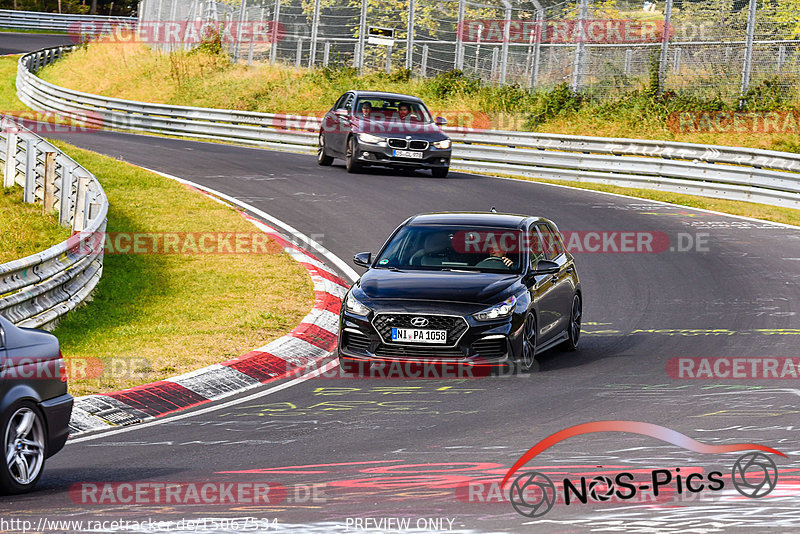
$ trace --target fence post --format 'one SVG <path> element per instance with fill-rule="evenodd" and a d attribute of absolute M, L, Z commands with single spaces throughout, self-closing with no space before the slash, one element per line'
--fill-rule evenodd
<path fill-rule="evenodd" d="M 541 41 L 544 28 L 544 11 L 540 6 L 537 10 L 533 51 L 533 62 L 531 67 L 530 80 L 530 87 L 536 87 L 540 68 L 541 54 Z"/>
<path fill-rule="evenodd" d="M 236 33 L 236 37 L 234 45 L 233 62 L 238 63 L 239 58 L 240 54 L 242 37 L 242 29 L 244 25 L 244 21 L 246 14 L 246 8 L 247 0 L 242 0 L 240 8 L 239 24 Z"/>
<path fill-rule="evenodd" d="M 326 41 L 324 44 L 323 59 L 323 65 L 328 67 L 330 55 L 330 41 Z"/>
<path fill-rule="evenodd" d="M 415 5 L 415 0 L 408 0 L 409 2 L 408 24 L 407 33 L 407 39 L 406 60 L 405 65 L 406 69 L 411 69 L 413 64 L 414 29 Z"/>
<path fill-rule="evenodd" d="M 626 49 L 625 56 L 624 69 L 624 73 L 626 76 L 630 75 L 633 50 L 629 48 L 630 49 Z M 659 81 L 663 78 L 659 75 Z"/>
<path fill-rule="evenodd" d="M 458 9 L 458 17 L 456 39 L 455 69 L 459 70 L 463 70 L 464 56 L 463 31 L 465 12 L 465 0 L 459 0 Z"/>
<path fill-rule="evenodd" d="M 89 176 L 80 176 L 78 179 L 78 183 L 76 199 L 76 203 L 74 209 L 72 228 L 73 232 L 79 232 L 85 229 L 87 221 L 88 188 L 89 182 Z"/>
<path fill-rule="evenodd" d="M 778 71 L 781 71 L 784 65 L 786 57 L 786 47 L 783 43 L 779 45 L 778 54 Z"/>
<path fill-rule="evenodd" d="M 483 28 L 483 23 L 478 25 L 479 32 L 476 40 L 475 59 L 475 72 L 477 73 L 479 68 L 479 64 L 481 44 L 481 39 Z"/>
<path fill-rule="evenodd" d="M 681 48 L 677 46 L 674 50 L 673 67 L 673 74 L 679 74 L 680 69 L 681 57 Z"/>
<path fill-rule="evenodd" d="M 55 184 L 56 152 L 44 152 L 44 169 L 43 192 L 43 216 L 53 211 L 55 204 Z"/>
<path fill-rule="evenodd" d="M 500 72 L 500 83 L 502 84 L 506 82 L 507 71 L 509 39 L 512 13 L 511 4 L 508 0 L 501 0 L 505 8 L 505 15 L 503 35 L 502 46 L 501 69 Z"/>
<path fill-rule="evenodd" d="M 74 175 L 74 165 L 62 163 L 61 170 L 61 186 L 59 198 L 59 224 L 66 227 L 69 223 L 69 219 L 72 210 L 71 201 L 71 193 Z"/>
<path fill-rule="evenodd" d="M 26 159 L 25 170 L 24 193 L 24 202 L 32 204 L 35 202 L 35 186 L 37 153 L 36 140 L 32 138 L 29 138 L 25 140 L 26 142 Z"/>
<path fill-rule="evenodd" d="M 745 56 L 742 71 L 740 98 L 740 109 L 744 104 L 743 98 L 749 87 L 750 81 L 752 61 L 753 44 L 757 4 L 755 0 L 750 0 L 749 4 L 748 19 L 746 34 Z"/>
<path fill-rule="evenodd" d="M 673 0 L 666 0 L 663 31 L 659 63 L 658 89 L 658 93 L 661 94 L 665 88 L 669 38 L 671 30 L 671 16 L 673 4 Z M 626 55 L 626 75 L 628 70 L 627 64 L 628 63 Z"/>
<path fill-rule="evenodd" d="M 4 170 L 4 187 L 9 188 L 15 184 L 16 174 L 17 135 L 16 133 L 9 133 L 6 134 L 6 156 Z"/>
<path fill-rule="evenodd" d="M 496 66 L 498 64 L 499 58 L 499 49 L 495 47 L 493 47 L 492 52 L 492 67 Z"/>
<path fill-rule="evenodd" d="M 393 46 L 390 45 L 386 46 L 386 54 L 385 73 L 388 74 L 391 72 L 391 59 L 392 47 Z"/>
<path fill-rule="evenodd" d="M 366 20 L 367 16 L 367 0 L 362 0 L 361 7 L 359 27 L 358 56 L 358 63 L 357 67 L 359 70 L 359 74 L 363 73 L 365 54 L 365 38 L 367 30 Z"/>
<path fill-rule="evenodd" d="M 320 0 L 315 0 L 311 32 L 311 40 L 309 60 L 308 64 L 309 68 L 313 67 L 316 59 L 317 44 L 319 27 L 320 7 Z"/>
<path fill-rule="evenodd" d="M 298 38 L 297 44 L 296 55 L 296 60 L 295 64 L 296 68 L 300 68 L 301 66 L 301 58 L 303 46 L 303 40 L 302 38 Z"/>
<path fill-rule="evenodd" d="M 576 50 L 572 76 L 572 90 L 576 92 L 582 88 L 582 77 L 584 69 L 585 53 L 585 46 L 586 30 L 583 22 L 588 18 L 588 0 L 580 0 L 580 4 L 578 18 L 578 37 L 579 41 L 577 45 Z"/>
<path fill-rule="evenodd" d="M 422 48 L 421 69 L 421 76 L 426 78 L 427 74 L 427 68 L 428 54 L 429 50 L 427 44 L 424 44 Z"/>
<path fill-rule="evenodd" d="M 276 61 L 277 53 L 278 30 L 280 13 L 281 4 L 281 0 L 275 0 L 275 8 L 272 26 L 270 49 L 270 64 L 274 65 Z"/>

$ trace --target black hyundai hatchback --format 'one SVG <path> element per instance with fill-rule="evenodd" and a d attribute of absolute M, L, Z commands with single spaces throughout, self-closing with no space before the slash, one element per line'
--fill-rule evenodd
<path fill-rule="evenodd" d="M 372 165 L 406 168 L 430 169 L 434 177 L 447 177 L 451 156 L 451 141 L 440 127 L 447 123 L 443 117 L 433 118 L 429 110 L 419 98 L 412 96 L 385 92 L 349 91 L 342 95 L 322 119 L 319 135 L 317 158 L 319 165 L 329 166 L 337 156 L 345 160 L 347 171 L 353 173 Z"/>
<path fill-rule="evenodd" d="M 455 362 L 468 366 L 497 367 L 511 365 L 523 371 L 538 370 L 536 354 L 560 344 L 570 351 L 576 349 L 580 338 L 582 307 L 582 293 L 572 254 L 565 250 L 557 226 L 547 219 L 522 215 L 487 213 L 432 213 L 411 217 L 398 227 L 376 255 L 366 252 L 355 255 L 354 263 L 368 269 L 353 286 L 344 299 L 340 316 L 338 355 L 343 369 L 348 372 L 361 370 L 367 362 L 420 361 Z"/>

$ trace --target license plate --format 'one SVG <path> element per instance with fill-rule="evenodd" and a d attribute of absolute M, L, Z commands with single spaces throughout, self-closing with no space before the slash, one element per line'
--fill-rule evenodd
<path fill-rule="evenodd" d="M 408 328 L 392 328 L 392 340 L 399 342 L 438 344 L 445 344 L 447 335 L 446 330 L 406 329 Z"/>
<path fill-rule="evenodd" d="M 423 159 L 423 153 L 418 151 L 400 150 L 395 149 L 393 152 L 393 157 L 400 157 L 416 159 Z"/>

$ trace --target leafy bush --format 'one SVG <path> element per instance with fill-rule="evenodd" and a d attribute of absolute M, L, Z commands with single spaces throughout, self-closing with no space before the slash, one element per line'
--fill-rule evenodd
<path fill-rule="evenodd" d="M 566 83 L 562 83 L 550 91 L 539 93 L 532 110 L 527 119 L 526 127 L 533 129 L 539 125 L 567 113 L 579 111 L 584 103 L 584 97 L 579 93 L 573 92 Z"/>
<path fill-rule="evenodd" d="M 433 77 L 426 80 L 423 84 L 424 88 L 428 93 L 437 98 L 442 99 L 457 95 L 457 94 L 472 95 L 478 92 L 481 87 L 481 83 L 479 79 L 466 75 L 462 70 L 452 70 L 440 73 Z"/>

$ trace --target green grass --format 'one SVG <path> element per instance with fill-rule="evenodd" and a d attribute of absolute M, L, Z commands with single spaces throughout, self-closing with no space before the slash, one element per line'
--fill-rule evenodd
<path fill-rule="evenodd" d="M 274 245 L 268 254 L 107 254 L 104 259 L 104 272 L 91 303 L 67 315 L 54 332 L 59 337 L 65 357 L 72 362 L 70 389 L 73 394 L 86 394 L 117 389 L 161 379 L 238 356 L 283 335 L 301 320 L 314 303 L 312 285 L 304 269 Z M 237 212 L 175 182 L 115 159 L 56 142 L 57 146 L 95 174 L 103 185 L 109 199 L 108 232 L 164 233 L 183 232 L 239 232 L 250 234 L 259 232 Z M 103 373 L 98 377 L 81 374 L 81 370 L 94 368 L 95 358 L 102 362 Z"/>
<path fill-rule="evenodd" d="M 59 226 L 57 213 L 42 216 L 42 204 L 27 204 L 22 201 L 23 191 L 21 187 L 15 186 L 11 188 L 0 188 L 0 264 L 39 252 L 68 238 L 70 234 L 70 229 Z"/>

